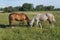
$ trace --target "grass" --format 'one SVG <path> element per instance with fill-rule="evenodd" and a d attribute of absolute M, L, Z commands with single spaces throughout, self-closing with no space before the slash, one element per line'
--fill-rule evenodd
<path fill-rule="evenodd" d="M 18 24 L 20 23 L 15 21 L 14 24 L 16 25 L 14 29 L 13 27 L 13 29 L 8 26 L 8 22 L 9 24 L 8 19 L 9 14 L 7 13 L 0 13 L 0 28 L 1 26 L 0 31 L 0 40 L 60 40 L 60 11 L 40 11 L 42 12 L 38 11 L 40 12 L 23 12 L 26 13 L 29 18 L 30 18 L 31 20 L 34 15 L 34 13 L 44 13 L 49 12 L 54 14 L 56 21 L 56 23 L 54 29 L 50 29 L 49 24 L 46 24 L 49 22 L 45 23 L 44 22 L 44 26 L 42 30 L 41 31 L 40 27 L 32 27 L 25 25 L 27 24 L 19 26 Z M 6 28 L 3 28 L 4 27 Z"/>

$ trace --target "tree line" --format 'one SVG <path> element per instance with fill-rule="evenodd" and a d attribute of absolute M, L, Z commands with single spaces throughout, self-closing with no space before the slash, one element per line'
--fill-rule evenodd
<path fill-rule="evenodd" d="M 51 5 L 47 6 L 41 5 L 37 5 L 35 8 L 33 4 L 28 3 L 24 3 L 22 6 L 18 6 L 14 7 L 11 6 L 3 8 L 0 8 L 0 11 L 8 12 L 19 11 L 55 11 L 56 9 L 56 11 L 60 10 L 60 8 L 53 8 L 55 7 Z"/>

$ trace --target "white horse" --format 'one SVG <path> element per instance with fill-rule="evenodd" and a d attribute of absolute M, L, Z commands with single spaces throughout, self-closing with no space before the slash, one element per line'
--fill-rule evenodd
<path fill-rule="evenodd" d="M 41 22 L 44 21 L 48 21 L 50 25 L 51 24 L 53 28 L 55 26 L 53 24 L 56 22 L 53 14 L 49 13 L 42 14 L 40 13 L 41 14 L 36 14 L 30 22 L 30 24 L 31 28 L 36 20 L 36 23 L 37 27 L 39 23 L 40 26 L 42 30 L 42 27 Z"/>

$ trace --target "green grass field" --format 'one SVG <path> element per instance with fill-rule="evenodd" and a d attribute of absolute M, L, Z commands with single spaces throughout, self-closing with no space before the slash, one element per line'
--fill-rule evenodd
<path fill-rule="evenodd" d="M 49 22 L 43 23 L 43 29 L 41 31 L 40 27 L 34 27 L 36 26 L 32 27 L 25 25 L 27 24 L 19 26 L 19 22 L 15 21 L 14 20 L 14 25 L 16 25 L 14 29 L 13 27 L 13 29 L 8 26 L 9 24 L 8 20 L 10 19 L 8 19 L 9 13 L 0 13 L 0 40 L 60 40 L 60 11 L 43 11 L 39 12 L 41 11 L 37 12 L 33 12 L 29 11 L 31 12 L 22 12 L 24 13 L 30 18 L 28 19 L 32 19 L 32 18 L 34 15 L 34 13 L 45 13 L 49 12 L 53 14 L 54 14 L 56 21 L 56 23 L 54 29 L 50 29 L 50 27 L 48 23 Z M 4 27 L 4 28 L 3 29 L 3 27 Z"/>

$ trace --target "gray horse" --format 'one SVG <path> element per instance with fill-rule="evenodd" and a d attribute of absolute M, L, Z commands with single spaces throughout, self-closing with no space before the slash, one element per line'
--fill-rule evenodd
<path fill-rule="evenodd" d="M 41 22 L 44 21 L 48 21 L 50 23 L 48 24 L 52 24 L 51 25 L 54 29 L 54 23 L 56 22 L 53 14 L 49 13 L 43 13 L 45 14 L 39 13 L 41 14 L 36 14 L 32 19 L 29 24 L 30 24 L 31 28 L 36 20 L 36 23 L 37 27 L 39 23 L 40 26 L 42 30 L 42 27 Z"/>

